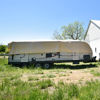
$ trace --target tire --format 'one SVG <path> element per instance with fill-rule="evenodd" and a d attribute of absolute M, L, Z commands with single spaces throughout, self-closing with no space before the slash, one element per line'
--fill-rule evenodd
<path fill-rule="evenodd" d="M 36 68 L 40 68 L 41 66 L 41 64 L 40 63 L 36 63 L 35 66 Z"/>
<path fill-rule="evenodd" d="M 50 68 L 50 64 L 49 63 L 45 63 L 44 66 L 45 69 L 49 69 Z"/>

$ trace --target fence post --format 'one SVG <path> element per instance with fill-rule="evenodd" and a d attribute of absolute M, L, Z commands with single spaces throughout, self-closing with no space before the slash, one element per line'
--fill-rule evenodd
<path fill-rule="evenodd" d="M 5 58 L 5 52 L 4 54 L 4 60 Z"/>

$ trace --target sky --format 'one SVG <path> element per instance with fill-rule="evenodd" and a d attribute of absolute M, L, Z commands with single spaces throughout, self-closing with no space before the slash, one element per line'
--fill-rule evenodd
<path fill-rule="evenodd" d="M 9 42 L 16 41 L 26 41 L 45 40 L 52 40 L 53 38 L 53 34 L 55 30 L 60 30 L 61 26 L 66 25 L 67 25 L 76 21 L 82 22 L 84 26 L 85 29 L 87 29 L 89 21 L 92 19 L 95 20 L 100 20 L 100 0 L 0 0 L 0 44 L 8 44 Z"/>

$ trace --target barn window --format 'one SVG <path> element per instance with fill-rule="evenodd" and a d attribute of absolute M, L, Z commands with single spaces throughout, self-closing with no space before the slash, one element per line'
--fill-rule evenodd
<path fill-rule="evenodd" d="M 95 52 L 97 52 L 97 48 L 95 48 Z"/>
<path fill-rule="evenodd" d="M 99 54 L 99 60 L 100 58 L 100 52 Z"/>

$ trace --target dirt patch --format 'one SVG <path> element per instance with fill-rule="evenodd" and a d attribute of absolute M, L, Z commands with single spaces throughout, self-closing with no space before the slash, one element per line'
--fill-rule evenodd
<path fill-rule="evenodd" d="M 22 81 L 28 81 L 30 76 L 31 77 L 33 78 L 31 81 L 36 81 L 34 78 L 38 78 L 38 80 L 49 79 L 51 79 L 54 83 L 58 84 L 56 83 L 63 81 L 61 82 L 68 83 L 75 83 L 84 82 L 92 80 L 100 79 L 99 77 L 94 77 L 93 74 L 89 73 L 91 72 L 87 72 L 84 70 L 68 70 L 64 69 L 66 70 L 57 71 L 53 70 L 55 71 L 51 70 L 53 71 L 49 70 L 43 70 L 43 74 L 28 73 L 24 73 L 21 78 Z"/>

